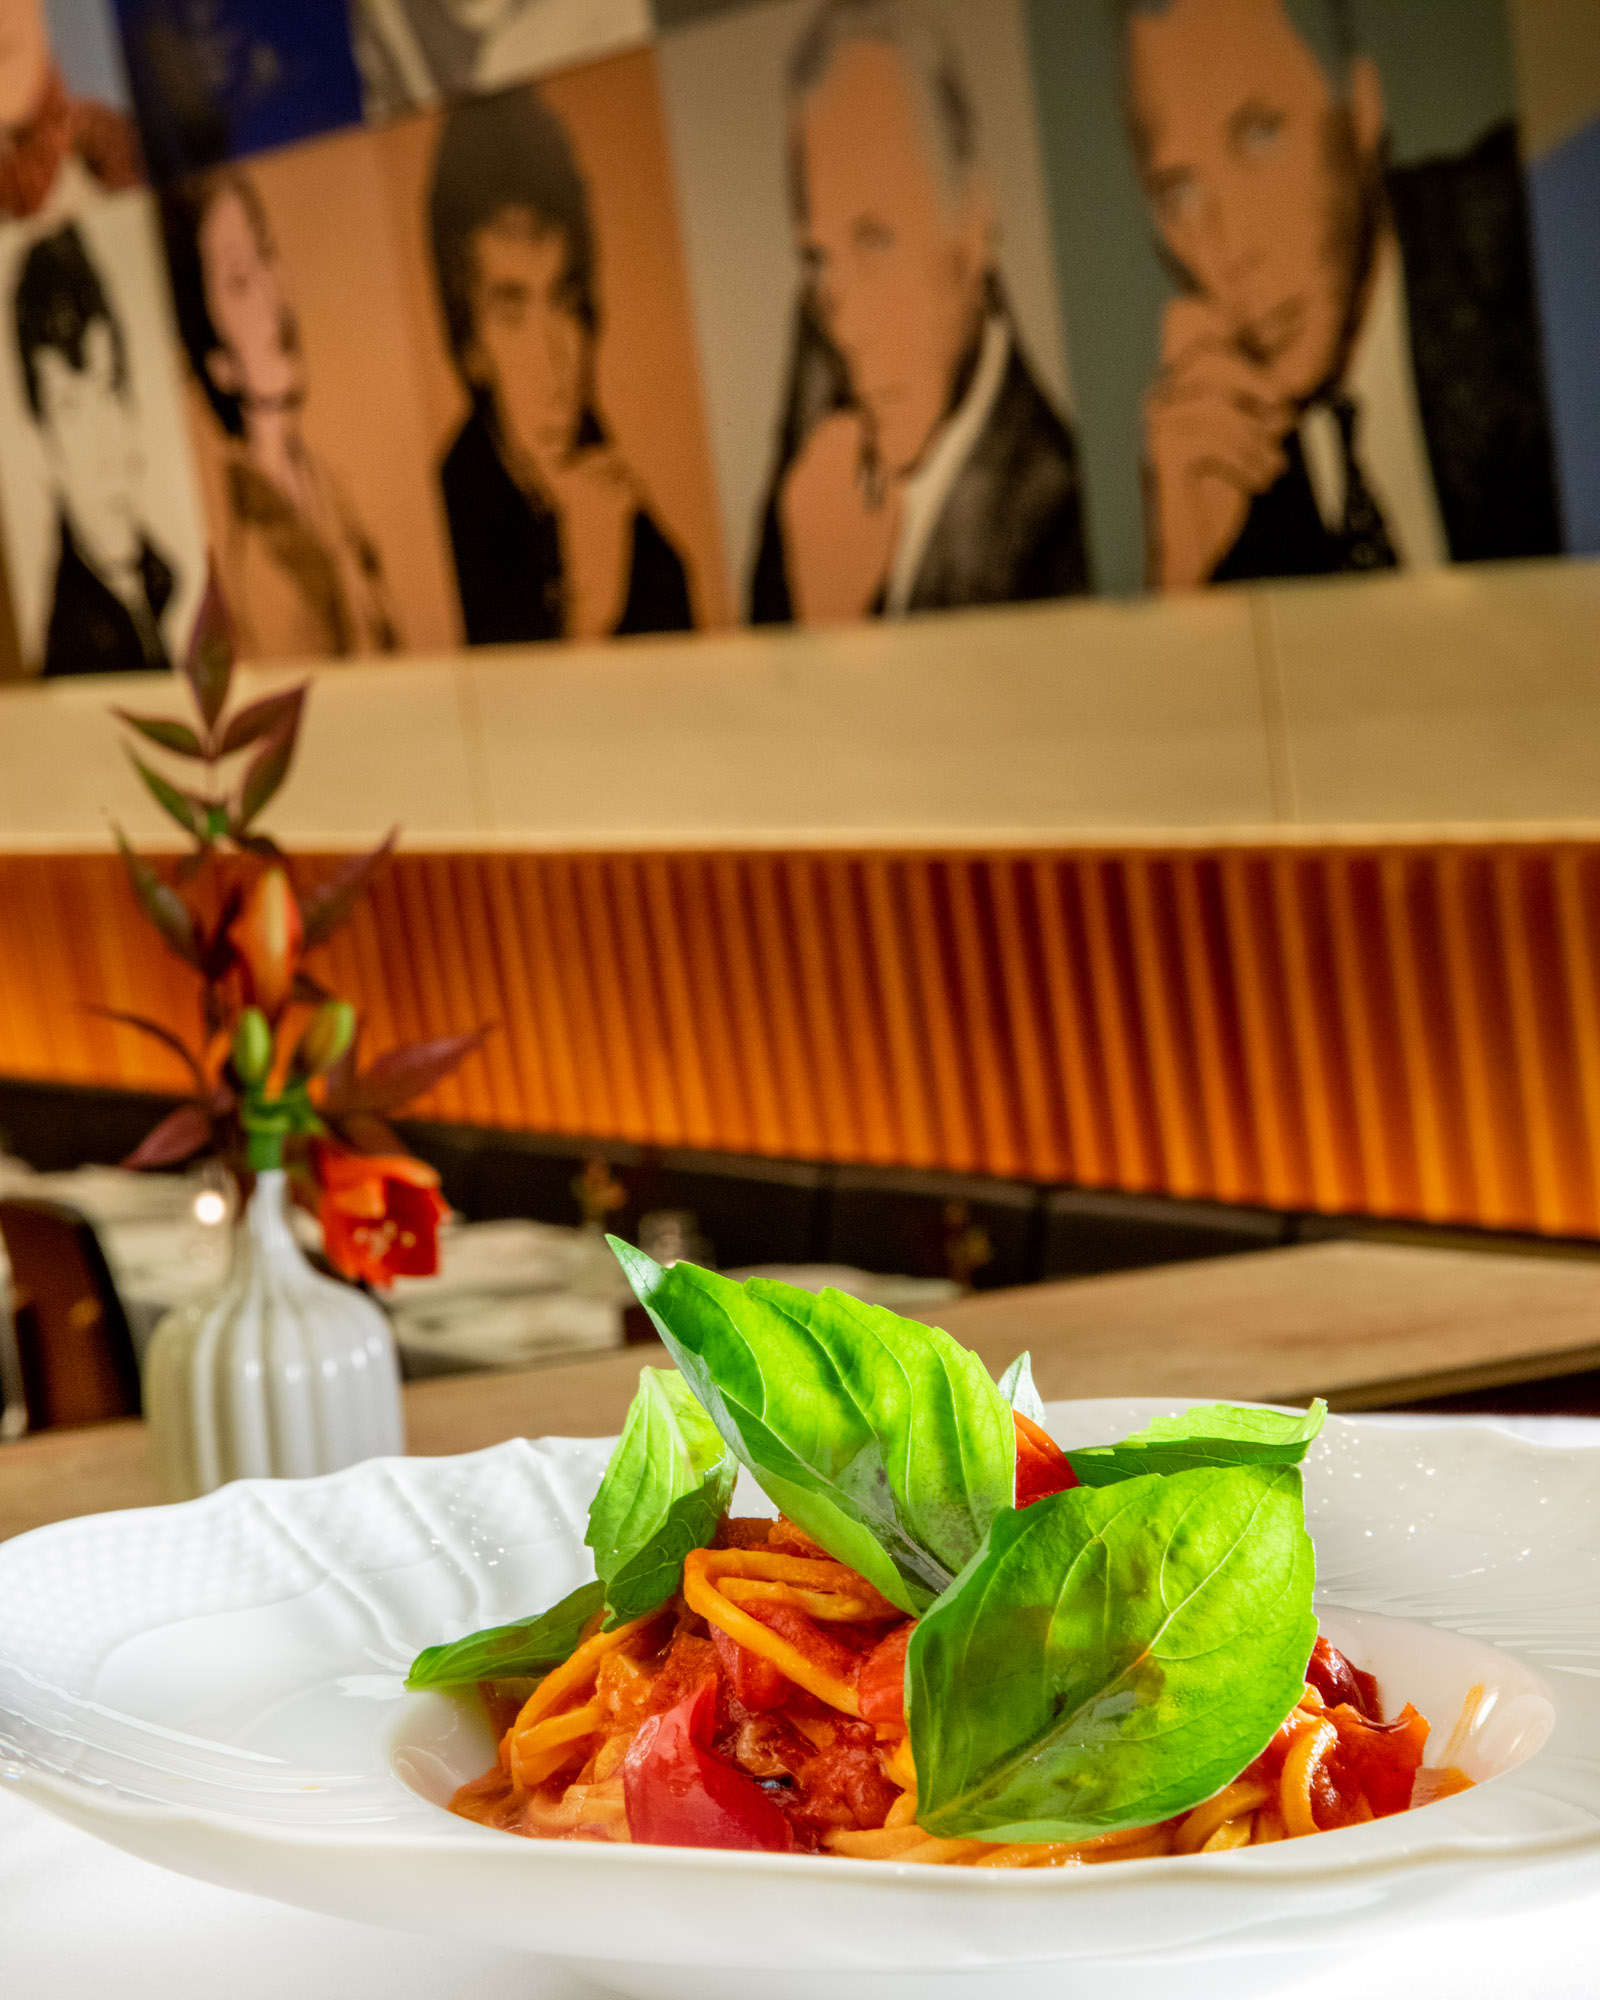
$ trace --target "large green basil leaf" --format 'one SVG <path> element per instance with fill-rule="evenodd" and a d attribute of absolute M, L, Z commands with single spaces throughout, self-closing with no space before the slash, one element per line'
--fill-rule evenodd
<path fill-rule="evenodd" d="M 591 1508 L 585 1541 L 594 1552 L 597 1574 L 606 1588 L 607 1630 L 654 1610 L 679 1588 L 684 1556 L 710 1541 L 731 1497 L 738 1466 L 684 1377 L 669 1370 L 642 1369 L 639 1387 Z"/>
<path fill-rule="evenodd" d="M 1314 1563 L 1297 1469 L 1276 1466 L 1236 1466 L 1130 1479 L 1112 1487 L 1071 1489 L 997 1517 L 977 1557 L 912 1632 L 907 1671 L 911 1739 L 918 1778 L 918 1822 L 931 1834 L 1011 1841 L 1075 1840 L 1164 1820 L 1209 1798 L 1257 1756 L 1298 1699 L 1317 1629 L 1311 1606 Z"/>
<path fill-rule="evenodd" d="M 540 1615 L 475 1633 L 454 1642 L 425 1649 L 413 1662 L 405 1684 L 411 1690 L 467 1685 L 483 1680 L 541 1677 L 570 1657 L 579 1643 L 584 1629 L 605 1603 L 604 1585 L 597 1581 L 584 1585 Z"/>
<path fill-rule="evenodd" d="M 666 1268 L 613 1237 L 612 1246 L 673 1357 L 723 1437 L 787 1517 L 907 1612 L 925 1608 L 971 1557 L 994 1516 L 1012 1503 L 1016 1436 L 1009 1408 L 976 1357 L 942 1332 L 828 1289 L 817 1295 L 761 1278 L 738 1284 L 682 1261 Z"/>
<path fill-rule="evenodd" d="M 1099 1487 L 1134 1477 L 1240 1464 L 1297 1465 L 1322 1429 L 1328 1405 L 1319 1398 L 1303 1413 L 1217 1404 L 1195 1407 L 1177 1416 L 1159 1419 L 1116 1445 L 1069 1451 L 1067 1455 L 1080 1484 Z"/>

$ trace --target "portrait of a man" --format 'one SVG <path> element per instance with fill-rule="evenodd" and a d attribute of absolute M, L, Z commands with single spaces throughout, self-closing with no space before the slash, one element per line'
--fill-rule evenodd
<path fill-rule="evenodd" d="M 139 144 L 130 119 L 113 105 L 71 93 L 54 56 L 43 0 L 0 0 L 0 216 L 16 219 L 32 217 L 75 196 L 100 190 L 115 191 L 138 185 L 143 177 Z"/>
<path fill-rule="evenodd" d="M 12 298 L 13 326 L 21 380 L 29 414 L 37 428 L 57 515 L 57 549 L 41 666 L 45 676 L 164 669 L 171 665 L 161 622 L 177 583 L 172 563 L 145 524 L 141 500 L 143 453 L 130 373 L 127 334 L 76 224 L 68 223 L 35 241 L 21 261 Z"/>
<path fill-rule="evenodd" d="M 792 361 L 749 601 L 754 622 L 826 620 L 1055 597 L 1088 588 L 1075 439 L 1032 370 L 998 271 L 998 212 L 960 62 L 936 14 L 916 0 L 827 0 L 806 24 L 789 64 L 790 200 L 802 284 L 795 312 Z"/>
<path fill-rule="evenodd" d="M 648 38 L 651 28 L 648 0 L 353 0 L 352 25 L 367 117 L 378 120 L 446 96 L 498 89 Z"/>
<path fill-rule="evenodd" d="M 1383 77 L 1359 43 L 1347 0 L 1121 0 L 1121 52 L 1130 139 L 1158 244 L 1181 289 L 1164 310 L 1159 367 L 1142 406 L 1148 578 L 1166 586 L 1555 552 L 1560 542 L 1523 189 L 1513 124 L 1497 124 L 1462 154 L 1391 166 Z"/>
<path fill-rule="evenodd" d="M 365 529 L 339 478 L 307 442 L 303 421 L 309 386 L 305 352 L 289 280 L 259 191 L 248 173 L 225 168 L 178 186 L 163 198 L 164 231 L 178 323 L 191 368 L 217 426 L 225 516 L 217 554 L 241 649 L 249 658 L 342 656 L 395 650 L 401 644 L 378 544 Z"/>
<path fill-rule="evenodd" d="M 597 349 L 603 336 L 597 284 L 600 250 L 584 178 L 565 129 L 535 89 L 527 87 L 458 104 L 446 115 L 432 169 L 428 216 L 431 256 L 450 352 L 471 409 L 443 459 L 440 480 L 468 642 L 482 644 L 689 629 L 694 621 L 686 563 L 656 518 L 642 482 L 608 427 L 596 383 Z"/>

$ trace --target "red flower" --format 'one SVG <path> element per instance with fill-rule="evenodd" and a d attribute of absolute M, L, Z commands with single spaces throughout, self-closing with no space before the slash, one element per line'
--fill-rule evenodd
<path fill-rule="evenodd" d="M 427 1276 L 438 1272 L 438 1227 L 450 1210 L 438 1190 L 439 1174 L 424 1162 L 408 1155 L 367 1155 L 346 1153 L 319 1142 L 314 1149 L 316 1174 L 321 1187 L 320 1217 L 327 1257 L 344 1276 L 386 1289 L 396 1276 Z"/>
<path fill-rule="evenodd" d="M 256 879 L 230 929 L 230 940 L 244 975 L 248 1000 L 259 1007 L 269 1020 L 275 1020 L 290 997 L 301 952 L 303 931 L 301 912 L 284 869 L 274 866 L 266 868 Z"/>

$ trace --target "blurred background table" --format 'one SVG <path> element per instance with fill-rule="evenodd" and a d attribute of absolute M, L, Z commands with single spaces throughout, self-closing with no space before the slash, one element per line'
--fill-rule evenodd
<path fill-rule="evenodd" d="M 1139 1395 L 1299 1402 L 1322 1393 L 1337 1410 L 1411 1406 L 1486 1392 L 1515 1403 L 1517 1384 L 1569 1383 L 1600 1366 L 1600 1268 L 1588 1262 L 1333 1242 L 1163 1269 L 991 1292 L 923 1309 L 998 1370 L 1026 1347 L 1045 1398 Z M 460 1374 L 406 1385 L 408 1449 L 423 1456 L 473 1450 L 515 1435 L 606 1435 L 619 1428 L 641 1365 L 666 1365 L 665 1349 L 649 1344 L 514 1372 Z M 0 1447 L 0 1539 L 53 1519 L 161 1500 L 142 1422 L 126 1421 L 23 1438 Z M 1544 1407 L 1584 1408 L 1582 1398 L 1556 1397 Z"/>
<path fill-rule="evenodd" d="M 432 1277 L 400 1279 L 385 1297 L 407 1378 L 536 1365 L 557 1358 L 621 1347 L 631 1293 L 599 1230 L 522 1217 L 467 1221 L 457 1216 L 440 1231 L 440 1271 Z M 0 1198 L 59 1204 L 85 1220 L 94 1231 L 140 1359 L 162 1314 L 215 1286 L 227 1266 L 230 1212 L 221 1177 L 195 1174 L 145 1174 L 101 1165 L 37 1174 L 22 1162 L 0 1158 Z M 899 1311 L 914 1312 L 955 1299 L 961 1289 L 947 1279 L 872 1273 L 844 1264 L 774 1264 L 756 1269 L 814 1290 L 828 1283 Z M 6 1354 L 8 1316 L 4 1251 L 0 1249 L 0 1400 L 11 1409 L 11 1430 L 19 1428 L 20 1396 Z M 304 1248 L 314 1253 L 322 1243 L 316 1220 L 296 1207 L 290 1217 Z M 669 1212 L 643 1221 L 692 1226 L 694 1218 Z"/>

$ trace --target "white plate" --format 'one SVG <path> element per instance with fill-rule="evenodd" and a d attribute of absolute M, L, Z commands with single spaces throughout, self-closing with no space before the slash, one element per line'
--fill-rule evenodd
<path fill-rule="evenodd" d="M 193 1875 L 329 1913 L 539 1954 L 645 2000 L 733 2000 L 754 1988 L 775 2000 L 919 1996 L 1245 1994 L 1371 1945 L 1418 1919 L 1527 1908 L 1600 1884 L 1600 1460 L 1475 1429 L 1414 1431 L 1333 1419 L 1306 1467 L 1325 1623 L 1397 1701 L 1410 1696 L 1447 1736 L 1471 1685 L 1487 1690 L 1458 1761 L 1487 1782 L 1461 1797 L 1377 1824 L 1268 1848 L 1049 1873 L 994 1874 L 818 1858 L 528 1842 L 453 1820 L 434 1800 L 488 1762 L 487 1738 L 464 1704 L 401 1692 L 403 1669 L 420 1646 L 548 1604 L 590 1573 L 581 1541 L 588 1499 L 609 1447 L 597 1440 L 517 1441 L 459 1459 L 378 1461 L 314 1482 L 244 1482 L 186 1506 L 61 1523 L 0 1547 L 0 1773 L 25 1795 L 131 1851 Z M 1075 1444 L 1113 1439 L 1173 1404 L 1054 1404 L 1051 1428 Z"/>

